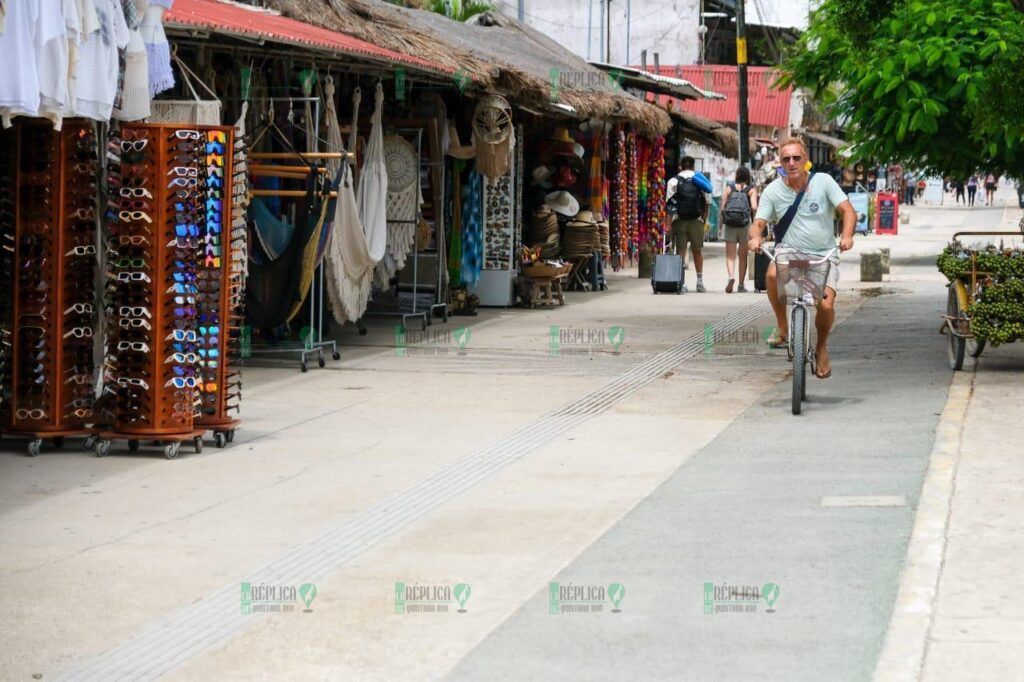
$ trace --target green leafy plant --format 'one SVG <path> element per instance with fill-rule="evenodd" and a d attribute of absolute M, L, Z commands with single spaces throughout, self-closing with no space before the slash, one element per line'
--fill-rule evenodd
<path fill-rule="evenodd" d="M 428 0 L 421 5 L 423 9 L 439 14 L 456 21 L 464 22 L 476 15 L 496 9 L 490 3 L 479 0 Z"/>
<path fill-rule="evenodd" d="M 825 0 L 812 15 L 809 29 L 789 52 L 784 62 L 782 83 L 807 87 L 825 104 L 829 115 L 846 122 L 846 130 L 859 156 L 905 164 L 941 175 L 965 175 L 980 169 L 1024 175 L 1024 84 L 1020 67 L 1024 52 L 1024 17 L 1006 0 L 837 0 Z"/>

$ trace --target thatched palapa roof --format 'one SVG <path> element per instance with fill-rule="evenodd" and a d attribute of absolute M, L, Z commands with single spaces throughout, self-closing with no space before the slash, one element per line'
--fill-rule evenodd
<path fill-rule="evenodd" d="M 524 106 L 544 106 L 557 102 L 572 107 L 578 117 L 608 120 L 630 120 L 646 135 L 664 134 L 672 124 L 665 111 L 627 93 L 605 74 L 543 34 L 498 13 L 488 12 L 469 23 L 456 22 L 434 13 L 395 6 L 380 0 L 268 0 L 269 4 L 284 14 L 311 24 L 345 33 L 386 48 L 434 62 L 461 79 L 468 79 L 468 89 L 476 91 L 495 91 Z"/>

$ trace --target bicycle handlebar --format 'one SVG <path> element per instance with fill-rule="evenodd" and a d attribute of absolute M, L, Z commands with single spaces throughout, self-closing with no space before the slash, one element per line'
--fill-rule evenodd
<path fill-rule="evenodd" d="M 807 262 L 811 265 L 816 265 L 824 263 L 830 259 L 839 249 L 838 245 L 831 250 L 823 257 L 819 260 L 810 260 Z M 774 262 L 776 262 L 774 255 L 762 245 L 759 250 L 769 257 Z"/>

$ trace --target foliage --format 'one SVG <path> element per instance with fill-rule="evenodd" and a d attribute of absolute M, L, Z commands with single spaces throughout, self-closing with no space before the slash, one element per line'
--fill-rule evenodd
<path fill-rule="evenodd" d="M 813 14 L 809 29 L 785 58 L 783 83 L 807 87 L 826 104 L 829 114 L 844 122 L 858 156 L 905 164 L 936 174 L 963 176 L 980 169 L 1024 176 L 1024 72 L 1024 18 L 1005 0 L 826 0 Z"/>
<path fill-rule="evenodd" d="M 439 14 L 456 21 L 464 22 L 476 15 L 496 9 L 489 2 L 478 0 L 427 0 L 422 5 L 423 9 Z"/>

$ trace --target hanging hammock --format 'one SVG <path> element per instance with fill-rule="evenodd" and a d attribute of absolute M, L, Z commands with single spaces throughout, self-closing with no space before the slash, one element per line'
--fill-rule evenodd
<path fill-rule="evenodd" d="M 327 290 L 334 318 L 340 324 L 361 318 L 367 306 L 371 285 L 373 267 L 376 263 L 370 252 L 370 246 L 361 221 L 352 180 L 352 170 L 348 162 L 331 160 L 328 164 L 329 171 L 333 173 L 340 171 L 341 177 L 334 217 L 335 225 L 324 259 Z M 333 79 L 327 77 L 324 90 L 327 142 L 333 151 L 345 151 L 337 112 L 334 103 L 334 90 Z M 355 125 L 362 93 L 357 87 L 354 94 L 353 126 L 351 140 L 355 141 Z"/>
<path fill-rule="evenodd" d="M 253 232 L 256 236 L 252 244 L 246 294 L 246 313 L 248 322 L 256 328 L 269 330 L 287 323 L 298 313 L 309 291 L 316 265 L 318 247 L 325 228 L 329 229 L 329 218 L 333 218 L 334 201 L 328 194 L 340 183 L 340 175 L 329 182 L 318 173 L 309 174 L 305 196 L 296 204 L 296 219 L 293 225 L 278 219 L 263 201 L 254 200 L 250 205 L 248 216 L 254 227 Z M 266 128 L 257 135 L 253 145 L 268 131 L 273 131 L 289 151 L 296 151 L 287 136 L 275 125 L 272 110 Z"/>

